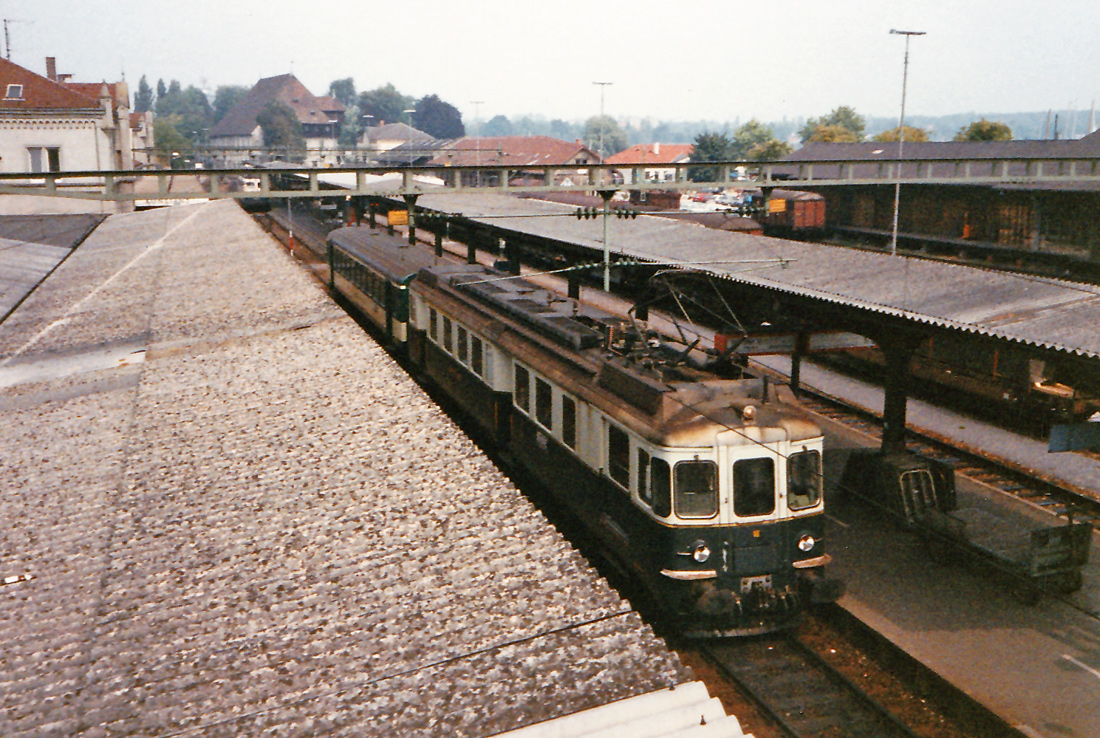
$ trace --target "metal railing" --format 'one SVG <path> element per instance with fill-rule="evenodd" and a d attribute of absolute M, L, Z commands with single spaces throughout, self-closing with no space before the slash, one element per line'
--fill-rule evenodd
<path fill-rule="evenodd" d="M 396 196 L 474 191 L 501 192 L 590 192 L 597 190 L 683 191 L 716 188 L 798 188 L 833 186 L 910 184 L 1008 184 L 1046 186 L 1062 184 L 1100 183 L 1100 156 L 1065 158 L 900 159 L 754 162 L 738 161 L 625 166 L 605 164 L 525 166 L 520 168 L 491 165 L 383 167 L 378 166 L 247 168 L 176 170 L 165 169 L 31 173 L 0 173 L 0 194 L 16 194 L 126 202 L 232 198 L 236 199 L 320 197 L 326 194 L 356 196 Z M 660 178 L 647 179 L 647 172 L 660 172 Z"/>

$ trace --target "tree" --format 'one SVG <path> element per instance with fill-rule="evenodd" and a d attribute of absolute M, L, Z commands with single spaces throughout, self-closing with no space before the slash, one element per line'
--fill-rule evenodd
<path fill-rule="evenodd" d="M 166 94 L 167 90 L 164 83 L 163 79 L 158 79 L 156 90 L 156 94 L 158 99 Z"/>
<path fill-rule="evenodd" d="M 490 136 L 508 136 L 513 135 L 513 126 L 510 120 L 504 115 L 496 115 L 484 124 L 486 125 L 480 127 L 479 135 Z"/>
<path fill-rule="evenodd" d="M 770 140 L 754 144 L 749 150 L 745 158 L 751 161 L 777 161 L 783 158 L 793 150 L 791 145 L 773 138 Z"/>
<path fill-rule="evenodd" d="M 983 118 L 979 121 L 972 123 L 968 126 L 960 129 L 953 140 L 958 141 L 1006 141 L 1013 140 L 1013 134 L 1011 128 L 1005 124 L 997 122 L 989 121 Z"/>
<path fill-rule="evenodd" d="M 843 142 L 858 142 L 862 141 L 862 137 L 858 135 L 850 129 L 841 125 L 818 125 L 813 131 L 809 138 L 803 141 L 816 142 L 832 142 L 836 143 Z"/>
<path fill-rule="evenodd" d="M 594 151 L 603 159 L 627 148 L 627 135 L 612 116 L 592 116 L 586 122 L 582 139 L 585 146 Z"/>
<path fill-rule="evenodd" d="M 465 128 L 462 121 L 460 112 L 452 105 L 443 101 L 437 95 L 429 95 L 420 99 L 416 104 L 412 119 L 414 127 L 436 138 L 445 139 L 462 138 L 465 134 Z"/>
<path fill-rule="evenodd" d="M 155 150 L 160 161 L 171 168 L 182 168 L 183 159 L 192 153 L 193 142 L 182 134 L 177 126 L 178 116 L 171 115 L 163 117 L 158 116 L 154 121 L 154 128 Z"/>
<path fill-rule="evenodd" d="M 720 161 L 729 161 L 733 159 L 734 144 L 725 133 L 704 132 L 696 136 L 690 161 L 697 162 Z M 715 167 L 689 167 L 687 178 L 693 181 L 715 181 L 719 175 Z"/>
<path fill-rule="evenodd" d="M 297 157 L 302 156 L 305 149 L 305 142 L 302 132 L 301 125 L 294 111 L 288 104 L 278 100 L 273 100 L 266 104 L 255 119 L 262 129 L 264 145 L 269 148 L 284 148 L 290 157 Z"/>
<path fill-rule="evenodd" d="M 143 75 L 140 80 L 134 100 L 134 112 L 142 113 L 153 110 L 154 100 L 154 94 L 152 89 L 149 85 L 145 76 Z"/>
<path fill-rule="evenodd" d="M 155 106 L 155 111 L 158 118 L 172 118 L 173 124 L 181 135 L 194 142 L 205 141 L 207 131 L 211 124 L 213 112 L 204 92 L 193 86 L 183 89 L 178 81 L 173 80 L 168 86 L 163 94 L 158 94 Z M 158 82 L 158 89 L 162 86 L 162 82 Z"/>
<path fill-rule="evenodd" d="M 551 136 L 563 140 L 569 140 L 578 138 L 575 127 L 571 124 L 561 119 L 552 119 L 549 124 L 549 131 Z"/>
<path fill-rule="evenodd" d="M 213 122 L 216 123 L 222 119 L 228 112 L 247 96 L 249 88 L 242 86 L 232 85 L 230 86 L 219 86 L 215 92 L 212 115 Z"/>
<path fill-rule="evenodd" d="M 734 132 L 730 151 L 730 158 L 736 160 L 746 160 L 750 158 L 749 153 L 756 147 L 775 140 L 772 129 L 756 119 L 752 119 L 740 127 Z"/>
<path fill-rule="evenodd" d="M 927 132 L 921 128 L 917 128 L 906 125 L 904 128 L 904 140 L 907 142 L 926 142 L 928 138 Z M 874 136 L 872 140 L 878 142 L 897 142 L 899 139 L 899 127 L 884 131 Z"/>
<path fill-rule="evenodd" d="M 342 149 L 353 149 L 357 147 L 363 130 L 359 109 L 356 105 L 351 105 L 346 107 L 345 116 L 341 125 L 338 137 L 338 143 Z"/>
<path fill-rule="evenodd" d="M 357 95 L 353 78 L 349 77 L 332 81 L 328 89 L 328 95 L 339 101 L 340 103 L 349 108 L 357 104 Z"/>
<path fill-rule="evenodd" d="M 802 142 L 828 140 L 861 141 L 864 139 L 865 119 L 848 106 L 839 106 L 828 115 L 818 119 L 813 118 L 809 119 L 801 130 L 800 134 Z M 831 128 L 834 127 L 847 130 L 850 135 L 845 136 L 836 131 L 824 134 L 824 138 L 820 136 L 814 137 L 819 128 Z"/>
<path fill-rule="evenodd" d="M 374 118 L 371 125 L 377 126 L 387 123 L 398 122 L 402 120 L 404 111 L 413 107 L 414 100 L 398 92 L 392 84 L 359 94 L 358 105 L 361 116 Z"/>

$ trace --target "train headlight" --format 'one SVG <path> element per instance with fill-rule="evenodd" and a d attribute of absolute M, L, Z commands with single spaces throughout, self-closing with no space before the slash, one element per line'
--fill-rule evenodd
<path fill-rule="evenodd" d="M 699 563 L 705 563 L 709 558 L 711 553 L 710 550 L 703 541 L 699 540 L 693 545 L 692 558 Z"/>
<path fill-rule="evenodd" d="M 816 542 L 813 536 L 805 533 L 799 540 L 797 544 L 798 549 L 804 553 L 808 553 L 813 550 Z"/>

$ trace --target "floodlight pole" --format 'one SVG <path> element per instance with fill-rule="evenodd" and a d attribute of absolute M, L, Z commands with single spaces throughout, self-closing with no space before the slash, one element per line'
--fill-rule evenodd
<path fill-rule="evenodd" d="M 599 85 L 601 89 L 600 116 L 598 139 L 598 153 L 602 164 L 604 156 L 603 147 L 603 128 L 604 106 L 604 94 L 606 86 L 613 84 L 612 82 L 593 82 L 594 85 Z"/>
<path fill-rule="evenodd" d="M 900 182 L 905 133 L 904 128 L 907 75 L 909 60 L 909 45 L 910 37 L 914 36 L 925 35 L 924 31 L 906 31 L 891 29 L 889 34 L 905 36 L 905 51 L 903 69 L 903 79 L 899 128 L 899 136 L 898 159 L 896 175 L 898 179 L 895 185 L 895 192 L 891 241 L 891 254 L 896 256 L 897 246 L 900 196 Z"/>
<path fill-rule="evenodd" d="M 475 107 L 475 161 L 477 166 L 480 167 L 480 116 L 479 114 L 480 104 L 485 101 L 477 100 L 472 102 Z M 480 187 L 480 170 L 476 170 L 476 187 Z"/>

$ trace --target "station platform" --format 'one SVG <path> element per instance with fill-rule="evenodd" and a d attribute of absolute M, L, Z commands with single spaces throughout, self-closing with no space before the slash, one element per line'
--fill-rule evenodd
<path fill-rule="evenodd" d="M 0 326 L 0 519 L 0 736 L 204 735 L 484 736 L 506 731 L 689 683 L 693 675 L 616 592 L 299 265 L 237 205 L 224 201 L 108 217 Z"/>
<path fill-rule="evenodd" d="M 853 497 L 844 497 L 834 487 L 827 491 L 829 550 L 835 559 L 829 573 L 845 581 L 848 590 L 839 603 L 853 615 L 1031 738 L 1095 738 L 1100 735 L 1100 536 L 1094 531 L 1090 559 L 1083 571 L 1084 584 L 1080 591 L 1066 596 L 1045 596 L 1033 606 L 1020 602 L 1007 582 L 957 560 L 946 564 L 933 562 L 919 539 Z M 1100 492 L 1100 464 L 1090 457 L 1069 453 L 1048 454 L 1043 442 L 1014 434 L 920 401 L 909 400 L 908 425 L 982 449 L 1051 478 Z M 804 362 L 801 371 L 802 383 L 881 413 L 881 389 Z M 871 439 L 823 420 L 827 433 L 826 480 L 839 480 L 847 449 L 875 445 Z M 1027 505 L 960 476 L 958 480 L 960 505 Z M 779 372 L 789 373 L 789 360 L 770 356 L 763 362 Z"/>

